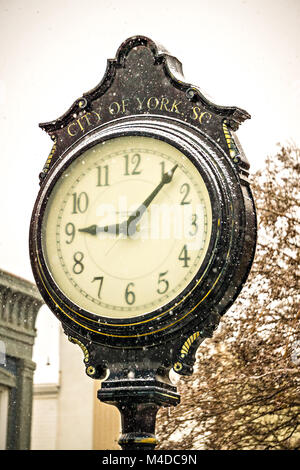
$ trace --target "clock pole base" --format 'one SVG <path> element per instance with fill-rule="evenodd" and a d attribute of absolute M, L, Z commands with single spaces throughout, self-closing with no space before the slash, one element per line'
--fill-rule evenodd
<path fill-rule="evenodd" d="M 117 405 L 121 415 L 122 430 L 122 434 L 118 442 L 123 450 L 153 450 L 157 444 L 157 440 L 155 434 L 155 430 L 156 416 L 159 406 L 155 404 L 147 403 L 127 403 L 129 404 Z"/>
<path fill-rule="evenodd" d="M 97 396 L 100 401 L 116 406 L 119 410 L 121 415 L 122 434 L 119 440 L 120 447 L 124 450 L 154 450 L 157 444 L 157 440 L 155 434 L 156 414 L 160 406 L 175 406 L 179 403 L 180 398 L 176 391 L 176 387 L 170 384 L 158 381 L 157 379 L 140 380 L 120 380 L 103 382 Z"/>

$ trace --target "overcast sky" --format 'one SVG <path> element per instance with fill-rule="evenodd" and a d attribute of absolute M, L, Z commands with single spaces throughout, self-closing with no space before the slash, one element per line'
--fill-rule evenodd
<path fill-rule="evenodd" d="M 107 58 L 113 58 L 120 44 L 131 35 L 142 34 L 160 42 L 182 62 L 186 81 L 201 88 L 206 96 L 218 105 L 233 105 L 243 108 L 253 117 L 241 125 L 238 136 L 254 171 L 264 165 L 265 155 L 276 152 L 276 143 L 292 141 L 300 145 L 300 130 L 298 112 L 300 105 L 300 0 L 184 0 L 152 0 L 147 2 L 139 0 L 0 0 L 0 37 L 1 41 L 0 68 L 0 124 L 1 152 L 0 193 L 2 223 L 0 242 L 0 268 L 33 281 L 28 254 L 28 231 L 32 209 L 39 188 L 38 176 L 51 149 L 51 139 L 38 127 L 38 123 L 52 120 L 63 114 L 82 93 L 90 90 L 103 78 Z"/>
<path fill-rule="evenodd" d="M 197 86 L 217 104 L 238 106 L 247 110 L 253 118 L 240 126 L 238 135 L 254 171 L 263 164 L 265 156 L 276 149 L 275 144 L 291 139 L 299 143 L 300 131 L 298 112 L 300 101 L 300 4 L 299 0 L 249 0 L 203 1 L 153 0 L 149 2 L 138 1 L 76 0 L 0 0 L 0 34 L 1 40 L 0 93 L 1 170 L 0 181 L 2 228 L 0 242 L 0 267 L 32 281 L 32 277 L 28 254 L 28 228 L 33 205 L 39 188 L 38 175 L 51 149 L 51 139 L 38 127 L 38 123 L 55 119 L 65 112 L 77 98 L 97 84 L 104 74 L 107 58 L 113 58 L 121 42 L 134 34 L 142 34 L 159 41 L 182 62 L 186 80 Z"/>

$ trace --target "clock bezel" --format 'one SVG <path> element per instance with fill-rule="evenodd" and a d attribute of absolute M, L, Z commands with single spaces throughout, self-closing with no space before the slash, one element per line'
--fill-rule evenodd
<path fill-rule="evenodd" d="M 245 222 L 245 215 L 239 202 L 243 200 L 236 171 L 221 148 L 204 134 L 194 132 L 193 128 L 173 118 L 155 118 L 148 115 L 143 118 L 139 117 L 123 118 L 104 126 L 100 126 L 87 134 L 73 146 L 66 150 L 51 168 L 38 196 L 33 213 L 30 232 L 30 248 L 33 272 L 44 299 L 51 309 L 63 323 L 82 337 L 90 336 L 95 342 L 117 346 L 135 346 L 154 344 L 163 341 L 166 336 L 175 336 L 206 318 L 212 309 L 219 309 L 219 314 L 223 314 L 233 300 L 223 301 L 227 286 L 226 275 L 234 257 L 233 226 Z M 128 135 L 148 137 L 163 140 L 183 152 L 193 163 L 201 175 L 208 189 L 212 207 L 212 229 L 210 242 L 204 259 L 197 273 L 179 295 L 163 307 L 148 313 L 130 318 L 114 319 L 93 314 L 77 306 L 64 295 L 48 269 L 41 243 L 42 223 L 49 195 L 60 177 L 69 165 L 85 151 L 103 141 Z M 203 152 L 199 161 L 199 148 Z M 194 287 L 198 278 L 202 280 Z M 204 294 L 202 287 L 207 284 Z M 101 329 L 96 331 L 95 326 Z"/>

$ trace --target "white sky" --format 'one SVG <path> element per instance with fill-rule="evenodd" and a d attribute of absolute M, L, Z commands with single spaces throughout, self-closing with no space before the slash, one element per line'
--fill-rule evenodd
<path fill-rule="evenodd" d="M 182 62 L 186 81 L 201 88 L 206 96 L 218 105 L 234 105 L 245 109 L 252 115 L 252 119 L 242 124 L 238 136 L 254 171 L 263 166 L 265 155 L 274 153 L 276 142 L 293 141 L 300 145 L 300 130 L 298 112 L 300 105 L 300 0 L 152 0 L 148 2 L 139 0 L 0 0 L 0 128 L 1 150 L 0 199 L 2 226 L 0 241 L 0 268 L 33 281 L 28 252 L 28 231 L 32 209 L 39 188 L 38 176 L 51 149 L 52 143 L 49 137 L 38 127 L 38 123 L 53 120 L 65 112 L 78 97 L 95 86 L 103 77 L 107 58 L 113 58 L 120 44 L 131 35 L 141 34 L 158 41 Z"/>

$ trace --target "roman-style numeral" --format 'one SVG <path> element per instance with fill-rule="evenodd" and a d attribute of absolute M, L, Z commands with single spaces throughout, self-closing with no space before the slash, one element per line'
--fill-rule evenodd
<path fill-rule="evenodd" d="M 108 165 L 104 165 L 106 166 L 97 166 L 97 186 L 108 186 L 109 184 L 109 169 Z"/>

